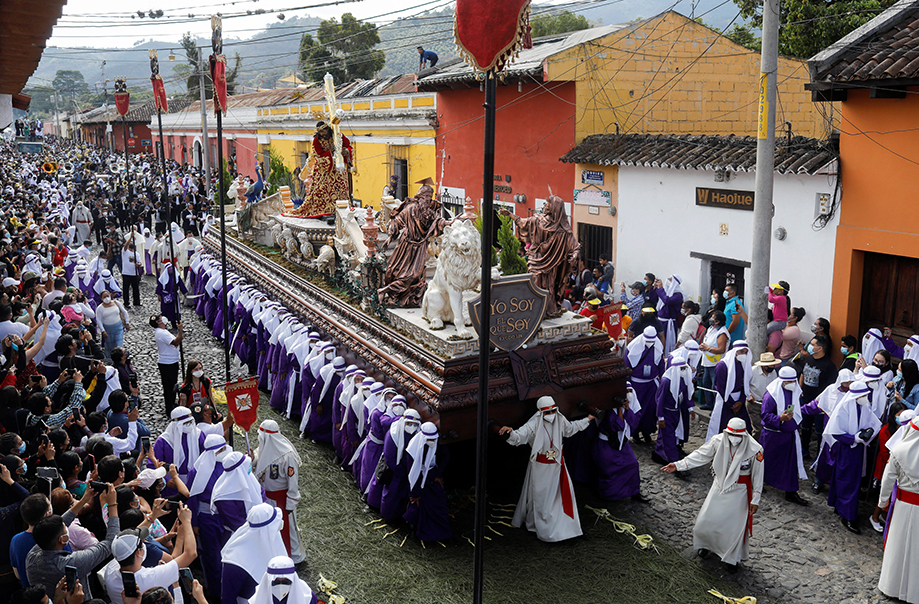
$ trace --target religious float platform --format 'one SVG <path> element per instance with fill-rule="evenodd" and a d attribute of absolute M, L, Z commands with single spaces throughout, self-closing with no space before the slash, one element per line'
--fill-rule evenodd
<path fill-rule="evenodd" d="M 437 423 L 444 443 L 475 439 L 479 373 L 478 338 L 460 339 L 452 323 L 437 331 L 427 328 L 420 309 L 385 309 L 390 325 L 309 280 L 306 270 L 290 269 L 230 235 L 227 239 L 227 266 L 313 325 L 323 338 L 334 342 L 347 362 L 359 366 L 374 378 L 399 389 L 424 420 Z M 570 418 L 585 415 L 578 405 L 583 401 L 600 408 L 610 407 L 614 397 L 625 396 L 625 379 L 629 372 L 618 355 L 612 352 L 608 335 L 590 329 L 590 321 L 569 312 L 560 317 L 543 320 L 525 346 L 510 352 L 497 350 L 490 355 L 489 417 L 500 425 L 520 425 L 533 414 L 535 397 L 553 395 L 562 412 Z M 268 243 L 275 242 L 287 261 L 292 259 L 279 232 L 301 227 L 300 241 L 317 242 L 337 230 L 336 239 L 345 234 L 340 227 L 317 225 L 319 221 L 275 216 Z M 219 231 L 213 228 L 203 242 L 210 252 L 219 255 L 220 247 Z M 512 325 L 528 318 L 507 313 L 506 322 Z M 513 277 L 504 277 L 494 282 L 513 281 Z"/>

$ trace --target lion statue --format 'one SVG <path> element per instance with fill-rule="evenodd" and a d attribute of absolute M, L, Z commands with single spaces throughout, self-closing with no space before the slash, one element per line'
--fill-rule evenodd
<path fill-rule="evenodd" d="M 446 227 L 441 238 L 440 246 L 441 252 L 437 259 L 435 275 L 424 295 L 422 302 L 422 316 L 430 322 L 430 329 L 435 330 L 442 329 L 445 323 L 453 323 L 458 337 L 468 340 L 475 335 L 466 326 L 471 324 L 466 306 L 463 302 L 463 292 L 476 289 L 480 286 L 481 252 L 481 239 L 478 231 L 470 220 L 458 220 Z"/>

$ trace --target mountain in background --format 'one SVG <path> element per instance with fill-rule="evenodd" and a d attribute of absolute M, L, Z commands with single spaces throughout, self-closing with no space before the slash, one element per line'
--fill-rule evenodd
<path fill-rule="evenodd" d="M 160 68 L 169 94 L 184 94 L 185 80 L 174 75 L 172 66 L 186 63 L 185 53 L 178 40 L 146 40 L 129 49 L 120 50 L 70 49 L 47 48 L 28 86 L 49 86 L 58 70 L 79 70 L 92 91 L 102 91 L 101 61 L 106 61 L 105 72 L 109 80 L 108 91 L 112 90 L 111 80 L 116 76 L 127 76 L 129 87 L 149 87 L 149 64 L 147 50 L 151 48 L 172 48 L 176 59 L 170 62 L 168 52 L 159 52 Z M 281 79 L 298 73 L 299 42 L 303 33 L 316 34 L 322 19 L 307 16 L 290 18 L 275 23 L 248 39 L 225 39 L 225 52 L 230 60 L 237 51 L 242 59 L 237 89 L 239 93 L 276 87 Z M 381 43 L 378 47 L 386 53 L 386 64 L 379 76 L 387 76 L 417 71 L 418 64 L 417 45 L 436 52 L 442 62 L 456 56 L 453 35 L 453 9 L 444 9 L 399 20 L 379 28 Z M 674 5 L 670 0 L 622 0 L 578 11 L 595 24 L 616 24 L 653 16 L 671 8 L 687 16 L 701 16 L 706 23 L 721 28 L 727 27 L 737 13 L 737 7 L 731 2 L 709 12 L 706 6 L 696 6 L 689 0 L 681 0 Z M 210 40 L 202 38 L 196 43 L 210 51 Z M 534 4 L 534 11 L 539 12 L 544 8 Z"/>

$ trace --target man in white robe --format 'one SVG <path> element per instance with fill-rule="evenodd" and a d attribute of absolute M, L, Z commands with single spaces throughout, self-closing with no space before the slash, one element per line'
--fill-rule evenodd
<path fill-rule="evenodd" d="M 739 562 L 749 557 L 749 539 L 752 535 L 752 516 L 758 509 L 763 483 L 763 461 L 762 446 L 748 434 L 744 420 L 740 418 L 732 418 L 723 432 L 714 436 L 684 459 L 664 466 L 662 470 L 669 473 L 684 471 L 711 463 L 714 477 L 713 483 L 697 517 L 693 532 L 693 547 L 699 551 L 700 558 L 712 552 L 716 553 L 731 570 L 736 570 Z"/>
<path fill-rule="evenodd" d="M 76 229 L 76 242 L 83 242 L 90 239 L 91 228 L 93 219 L 90 211 L 82 202 L 78 202 L 74 208 L 71 218 L 71 223 Z"/>
<path fill-rule="evenodd" d="M 594 417 L 590 416 L 572 422 L 559 413 L 552 397 L 544 396 L 537 400 L 537 412 L 520 428 L 515 430 L 507 426 L 500 427 L 498 434 L 507 437 L 507 441 L 511 446 L 531 445 L 531 452 L 525 480 L 512 522 L 512 526 L 519 527 L 525 523 L 527 529 L 535 532 L 540 540 L 550 542 L 565 540 L 582 535 L 572 481 L 565 465 L 562 448 L 564 438 L 586 429 Z"/>
<path fill-rule="evenodd" d="M 919 563 L 919 418 L 915 418 L 899 429 L 905 433 L 890 449 L 890 456 L 882 480 L 878 506 L 886 509 L 890 503 L 895 503 L 890 516 L 878 589 L 886 595 L 911 603 L 919 603 L 919 578 L 909 579 Z M 895 502 L 890 501 L 895 482 L 896 488 Z"/>

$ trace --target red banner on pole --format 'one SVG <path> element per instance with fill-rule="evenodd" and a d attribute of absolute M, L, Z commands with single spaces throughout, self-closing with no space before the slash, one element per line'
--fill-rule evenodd
<path fill-rule="evenodd" d="M 160 75 L 153 75 L 151 79 L 153 87 L 155 105 L 158 112 L 168 113 L 168 106 L 164 83 Z"/>
<path fill-rule="evenodd" d="M 529 18 L 530 0 L 457 0 L 454 30 L 455 42 L 462 57 L 477 71 L 486 72 L 492 70 L 501 71 L 522 47 L 532 47 L 524 44 L 529 38 Z"/>
<path fill-rule="evenodd" d="M 123 117 L 128 113 L 129 109 L 130 95 L 126 92 L 117 92 L 114 94 L 116 107 L 119 114 Z"/>
<path fill-rule="evenodd" d="M 252 425 L 256 421 L 259 401 L 259 395 L 257 387 L 257 376 L 243 380 L 227 383 L 225 389 L 228 407 L 233 414 L 235 423 L 248 432 Z"/>
<path fill-rule="evenodd" d="M 210 67 L 212 79 L 214 86 L 214 100 L 215 116 L 217 112 L 227 113 L 227 93 L 226 70 L 226 57 L 222 55 L 217 54 L 210 56 Z"/>

